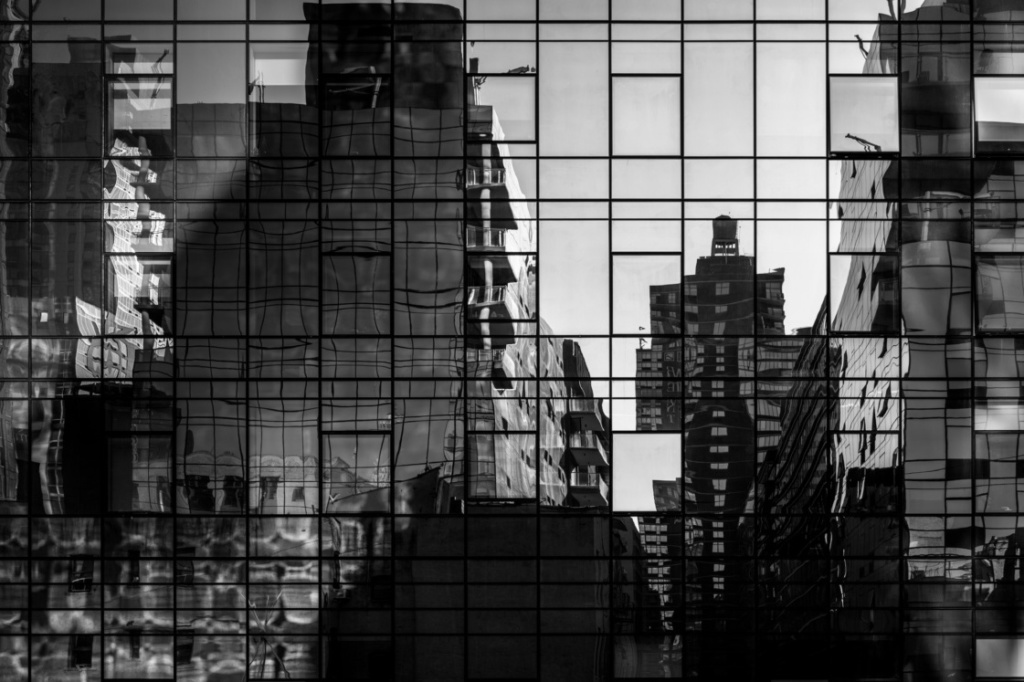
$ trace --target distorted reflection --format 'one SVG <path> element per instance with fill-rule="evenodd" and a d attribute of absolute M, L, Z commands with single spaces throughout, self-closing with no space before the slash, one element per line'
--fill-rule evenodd
<path fill-rule="evenodd" d="M 1021 217 L 1024 81 L 1019 4 L 1003 0 L 561 0 L 362 2 L 344 0 L 0 0 L 0 578 L 0 679 L 448 679 L 1000 680 L 1022 678 L 1024 410 L 1024 234 Z"/>

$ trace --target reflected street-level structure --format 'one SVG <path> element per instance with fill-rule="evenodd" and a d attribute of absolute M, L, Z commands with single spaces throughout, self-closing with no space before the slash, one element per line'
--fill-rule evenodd
<path fill-rule="evenodd" d="M 1019 211 L 1024 161 L 1024 7 L 1009 0 L 476 0 L 389 3 L 329 0 L 0 0 L 0 589 L 0 679 L 41 681 L 126 679 L 589 680 L 631 679 L 896 681 L 1024 679 L 1024 533 L 1021 522 L 1024 283 Z"/>

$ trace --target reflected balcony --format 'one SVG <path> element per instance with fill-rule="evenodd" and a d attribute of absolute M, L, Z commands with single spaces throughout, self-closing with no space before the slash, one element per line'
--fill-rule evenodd
<path fill-rule="evenodd" d="M 591 398 L 569 398 L 567 408 L 567 415 L 569 419 L 584 431 L 598 431 L 603 429 L 603 424 L 598 406 L 599 400 Z"/>
<path fill-rule="evenodd" d="M 472 286 L 467 288 L 467 294 L 466 305 L 472 308 L 498 308 L 505 307 L 507 312 L 513 312 L 512 307 L 516 308 L 513 295 L 506 286 Z"/>
<path fill-rule="evenodd" d="M 469 166 L 464 170 L 457 171 L 456 176 L 457 185 L 459 189 L 470 190 L 493 188 L 501 188 L 505 187 L 506 172 L 504 168 L 486 168 L 474 166 Z"/>
<path fill-rule="evenodd" d="M 466 304 L 471 310 L 470 315 L 471 319 L 481 319 L 480 311 L 484 309 L 490 309 L 490 317 L 492 321 L 496 318 L 516 320 L 525 318 L 515 292 L 504 286 L 469 286 L 467 290 Z"/>
<path fill-rule="evenodd" d="M 599 474 L 577 469 L 570 475 L 569 488 L 569 495 L 578 506 L 585 507 L 608 507 L 608 485 Z"/>
<path fill-rule="evenodd" d="M 470 255 L 470 266 L 478 274 L 478 281 L 488 281 L 487 271 L 489 263 L 491 269 L 490 284 L 507 284 L 518 280 L 512 260 L 505 249 L 506 239 L 506 231 L 502 229 L 475 225 L 466 225 L 466 248 Z"/>
<path fill-rule="evenodd" d="M 492 192 L 487 200 L 473 196 L 466 206 L 466 218 L 468 222 L 480 225 L 487 225 L 492 228 L 506 230 L 519 230 L 531 220 L 530 215 L 525 202 L 519 200 L 511 201 L 508 196 L 508 191 L 503 188 L 498 188 Z"/>
<path fill-rule="evenodd" d="M 591 432 L 577 432 L 569 435 L 566 449 L 578 467 L 608 467 L 609 463 L 607 455 L 603 445 L 595 433 Z"/>
<path fill-rule="evenodd" d="M 474 281 L 497 286 L 507 285 L 518 281 L 515 265 L 509 255 L 503 252 L 497 252 L 492 254 L 482 255 L 475 255 L 471 253 L 468 260 L 468 264 L 473 273 Z M 517 257 L 517 262 L 523 259 Z"/>
<path fill-rule="evenodd" d="M 466 249 L 472 252 L 483 252 L 488 253 L 505 252 L 506 248 L 506 230 L 497 228 L 485 227 L 474 225 L 467 225 L 466 230 Z"/>

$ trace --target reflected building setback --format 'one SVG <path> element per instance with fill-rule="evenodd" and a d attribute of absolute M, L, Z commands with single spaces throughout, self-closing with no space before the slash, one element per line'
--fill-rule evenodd
<path fill-rule="evenodd" d="M 1024 270 L 1019 193 L 1024 175 L 1024 6 L 1004 0 L 457 1 L 241 0 L 0 0 L 0 680 L 44 681 L 125 679 L 590 680 L 630 679 L 899 681 L 1024 679 L 1024 416 Z"/>

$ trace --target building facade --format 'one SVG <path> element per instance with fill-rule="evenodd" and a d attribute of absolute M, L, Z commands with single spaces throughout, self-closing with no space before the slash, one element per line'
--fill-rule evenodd
<path fill-rule="evenodd" d="M 333 0 L 0 0 L 0 680 L 473 679 L 1022 680 L 1021 396 L 1024 289 L 1018 232 L 1024 127 L 1023 8 L 1008 0 L 455 1 L 394 3 Z"/>

